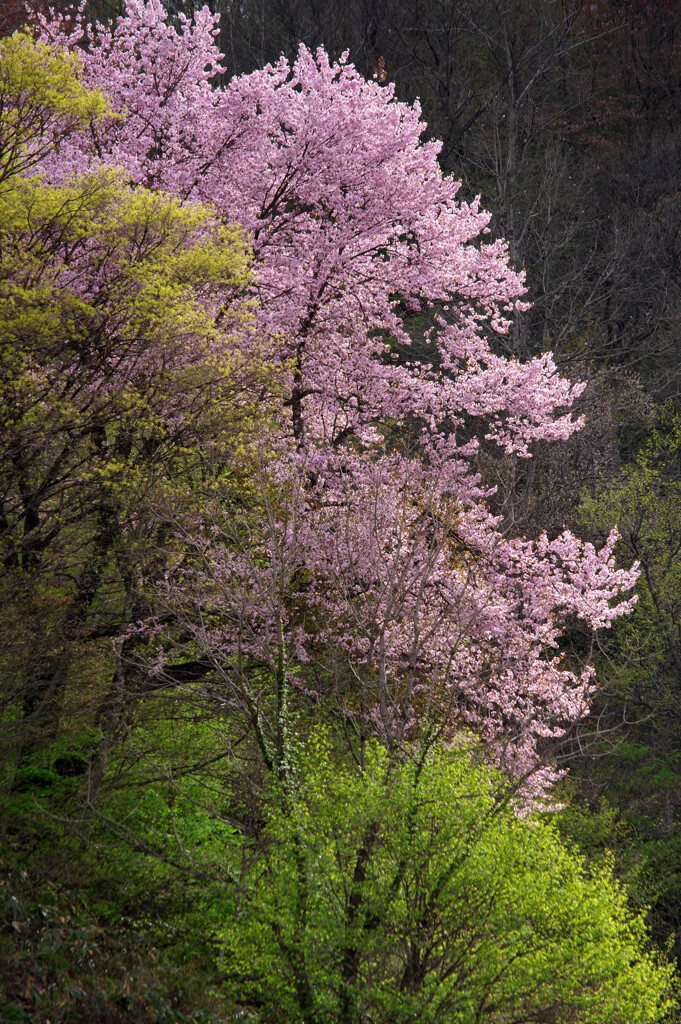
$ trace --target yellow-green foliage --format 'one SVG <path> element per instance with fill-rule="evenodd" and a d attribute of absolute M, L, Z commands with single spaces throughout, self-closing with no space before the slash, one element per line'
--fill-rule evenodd
<path fill-rule="evenodd" d="M 145 585 L 184 552 L 185 536 L 206 520 L 206 493 L 235 492 L 248 477 L 254 438 L 272 412 L 277 376 L 265 359 L 249 288 L 249 249 L 239 229 L 221 223 L 211 208 L 133 186 L 121 171 L 110 167 L 72 175 L 57 185 L 39 173 L 38 157 L 108 110 L 105 97 L 85 90 L 78 81 L 78 61 L 19 34 L 0 42 L 0 553 L 5 565 L 0 633 L 10 638 L 0 668 L 8 700 L 0 709 L 8 723 L 25 721 L 30 735 L 68 704 L 80 684 L 70 666 L 87 663 L 84 642 L 101 661 L 98 643 L 124 629 Z M 111 667 L 104 662 L 99 676 L 110 679 Z M 103 699 L 97 682 L 91 700 Z M 21 734 L 12 726 L 10 747 Z"/>
<path fill-rule="evenodd" d="M 217 223 L 208 209 L 130 187 L 117 171 L 104 171 L 58 188 L 47 186 L 38 179 L 16 181 L 13 189 L 0 196 L 0 345 L 2 428 L 23 433 L 23 452 L 41 451 L 38 463 L 63 429 L 90 442 L 95 419 L 109 439 L 124 426 L 138 433 L 132 444 L 138 454 L 140 441 L 167 437 L 169 421 L 192 415 L 199 430 L 219 402 L 223 425 L 230 419 L 259 368 L 232 343 L 235 332 L 249 329 L 249 309 L 241 299 L 248 276 L 248 251 L 237 230 Z M 111 445 L 105 473 L 119 475 L 130 462 L 130 449 L 121 461 Z M 81 474 L 103 473 L 101 458 L 83 461 Z M 229 315 L 218 330 L 216 315 L 227 304 Z"/>
<path fill-rule="evenodd" d="M 265 368 L 257 350 L 253 316 L 247 298 L 249 251 L 238 229 L 220 223 L 209 208 L 131 186 L 122 172 L 109 168 L 72 178 L 60 186 L 20 173 L 43 153 L 43 145 L 55 126 L 65 135 L 108 110 L 104 96 L 85 90 L 78 81 L 78 61 L 18 33 L 1 42 L 0 162 L 5 186 L 0 192 L 0 424 L 5 442 L 0 448 L 0 471 L 9 500 L 10 532 L 15 544 L 21 542 L 27 499 L 48 532 L 82 513 L 83 487 L 97 480 L 120 501 L 122 487 L 145 491 L 152 482 L 176 496 L 188 477 L 180 468 L 196 460 L 198 439 L 238 436 L 237 419 L 251 431 L 258 398 L 267 393 L 271 368 Z M 69 510 L 58 509 L 57 496 L 69 495 Z"/>
<path fill-rule="evenodd" d="M 52 145 L 110 111 L 108 102 L 100 91 L 86 89 L 79 81 L 79 61 L 77 55 L 64 52 L 55 53 L 47 44 L 34 41 L 26 33 L 16 32 L 0 41 L 0 187 L 8 188 L 8 178 L 24 173 L 42 158 Z"/>
<path fill-rule="evenodd" d="M 132 345 L 148 349 L 158 345 L 169 354 L 179 342 L 185 346 L 188 360 L 196 361 L 196 349 L 210 341 L 214 346 L 213 361 L 220 365 L 228 350 L 206 311 L 206 303 L 228 287 L 236 294 L 247 282 L 248 251 L 237 229 L 218 225 L 209 210 L 198 205 L 182 205 L 170 197 L 130 187 L 119 172 L 110 170 L 87 176 L 62 187 L 48 186 L 40 178 L 16 180 L 12 191 L 0 196 L 0 270 L 3 282 L 0 297 L 0 316 L 6 357 L 30 359 L 33 370 L 58 354 L 65 358 L 97 343 L 100 355 L 110 355 L 115 341 L 120 357 Z"/>
<path fill-rule="evenodd" d="M 223 959 L 228 991 L 239 1001 L 265 1007 L 264 1018 L 287 1024 L 311 1019 L 321 1024 L 385 1021 L 426 1024 L 473 1024 L 539 1020 L 595 1024 L 654 1024 L 668 1009 L 672 970 L 647 953 L 643 921 L 632 914 L 608 866 L 588 872 L 578 855 L 571 854 L 546 822 L 519 818 L 498 799 L 502 781 L 477 760 L 474 746 L 433 751 L 418 768 L 414 763 L 391 764 L 389 755 L 377 745 L 369 745 L 364 769 L 338 763 L 325 739 L 318 736 L 296 751 L 298 769 L 285 795 L 271 806 L 265 841 L 240 862 L 247 865 L 239 907 L 226 931 Z"/>

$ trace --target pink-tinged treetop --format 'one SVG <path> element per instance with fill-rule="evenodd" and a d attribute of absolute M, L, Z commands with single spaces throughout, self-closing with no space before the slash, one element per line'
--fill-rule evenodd
<path fill-rule="evenodd" d="M 392 90 L 364 80 L 350 64 L 331 64 L 323 50 L 313 55 L 303 47 L 292 67 L 285 61 L 231 81 L 222 92 L 212 90 L 208 80 L 222 65 L 213 40 L 214 22 L 206 9 L 181 32 L 169 25 L 160 0 L 134 0 L 112 31 L 99 26 L 84 57 L 86 82 L 106 89 L 121 120 L 106 122 L 85 145 L 99 156 L 124 165 L 137 182 L 213 203 L 228 220 L 240 223 L 250 232 L 265 323 L 284 337 L 283 348 L 297 362 L 291 397 L 295 430 L 332 442 L 352 434 L 373 440 L 375 421 L 414 412 L 437 421 L 465 412 L 492 417 L 491 432 L 508 449 L 526 454 L 529 439 L 567 437 L 575 427 L 569 416 L 555 418 L 555 408 L 568 406 L 579 391 L 559 378 L 549 354 L 525 366 L 492 357 L 480 324 L 502 332 L 524 289 L 522 276 L 510 269 L 504 242 L 480 243 L 490 218 L 477 203 L 456 202 L 459 183 L 439 171 L 437 143 L 421 143 L 424 127 L 418 108 L 395 101 Z M 450 305 L 431 337 L 433 356 L 441 371 L 390 365 L 383 356 L 388 335 L 410 345 L 399 310 L 430 302 Z M 43 28 L 56 41 L 74 46 L 84 31 L 53 23 Z"/>
<path fill-rule="evenodd" d="M 600 553 L 566 532 L 554 541 L 506 539 L 484 505 L 485 490 L 469 466 L 477 445 L 470 432 L 471 416 L 504 451 L 528 458 L 534 440 L 567 438 L 578 426 L 567 410 L 582 388 L 561 378 L 549 353 L 523 364 L 494 354 L 494 339 L 523 305 L 524 277 L 510 268 L 505 243 L 487 240 L 489 216 L 478 205 L 457 200 L 460 184 L 438 168 L 438 143 L 424 141 L 419 108 L 396 101 L 392 89 L 363 79 L 351 64 L 302 48 L 293 64 L 284 60 L 213 90 L 210 80 L 223 69 L 214 41 L 216 21 L 205 7 L 193 21 L 171 25 L 159 0 L 132 0 L 114 28 L 67 28 L 66 21 L 43 21 L 43 37 L 73 49 L 85 33 L 84 80 L 106 91 L 117 114 L 78 142 L 78 153 L 59 153 L 44 172 L 63 175 L 66 162 L 120 164 L 136 183 L 212 204 L 226 221 L 240 224 L 250 237 L 260 330 L 277 339 L 289 381 L 271 457 L 261 484 L 267 509 L 258 537 L 243 546 L 230 528 L 228 541 L 200 545 L 205 562 L 190 586 L 220 605 L 220 627 L 194 626 L 195 639 L 238 676 L 246 656 L 277 669 L 284 651 L 311 671 L 294 676 L 298 684 L 336 694 L 347 716 L 373 724 L 390 742 L 402 742 L 426 719 L 452 729 L 472 726 L 494 746 L 502 763 L 520 777 L 537 765 L 536 739 L 559 734 L 587 710 L 592 672 L 564 666 L 557 648 L 566 616 L 577 616 L 596 629 L 631 607 L 617 596 L 632 587 L 637 575 L 614 568 L 614 534 Z M 404 317 L 420 310 L 431 318 L 424 344 L 433 357 L 405 363 L 390 358 L 396 342 L 407 352 L 412 344 Z M 414 438 L 410 454 L 388 449 L 387 423 Z M 536 792 L 554 776 L 548 769 L 534 774 Z M 188 599 L 170 579 L 175 601 Z"/>

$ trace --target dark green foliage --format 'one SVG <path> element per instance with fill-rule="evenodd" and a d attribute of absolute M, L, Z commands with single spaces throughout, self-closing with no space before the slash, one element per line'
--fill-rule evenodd
<path fill-rule="evenodd" d="M 226 1020 L 224 1000 L 213 993 L 215 934 L 234 909 L 234 898 L 225 869 L 236 843 L 234 828 L 220 820 L 218 807 L 203 805 L 210 780 L 191 777 L 181 780 L 150 782 L 154 766 L 136 757 L 137 771 L 117 757 L 110 762 L 111 788 L 105 787 L 96 811 L 85 804 L 87 778 L 63 772 L 63 762 L 80 764 L 77 754 L 66 755 L 55 745 L 52 767 L 26 767 L 19 772 L 12 792 L 0 805 L 5 840 L 0 893 L 0 1020 L 24 1019 L 67 1024 L 120 1024 Z M 174 726 L 175 764 L 165 761 L 165 771 L 182 770 L 176 759 L 184 754 L 198 757 L 208 737 L 199 729 L 183 738 Z M 162 758 L 170 746 L 162 722 L 152 738 L 142 724 L 130 740 Z"/>
<path fill-rule="evenodd" d="M 632 615 L 619 622 L 598 660 L 600 684 L 590 722 L 585 723 L 583 744 L 589 756 L 574 758 L 573 775 L 578 783 L 581 805 L 592 851 L 611 849 L 638 905 L 649 908 L 649 920 L 653 936 L 660 945 L 669 945 L 677 959 L 681 954 L 681 838 L 679 777 L 681 770 L 681 472 L 681 418 L 670 403 L 659 411 L 656 424 L 639 444 L 630 461 L 581 504 L 582 517 L 592 530 L 603 532 L 616 522 L 622 534 L 621 551 L 623 562 L 640 561 L 639 601 Z M 613 823 L 613 832 L 596 839 L 592 827 L 605 813 Z M 574 816 L 564 826 L 576 836 Z"/>

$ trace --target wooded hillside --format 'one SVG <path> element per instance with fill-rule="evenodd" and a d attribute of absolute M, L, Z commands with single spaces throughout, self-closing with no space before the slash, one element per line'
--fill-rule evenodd
<path fill-rule="evenodd" d="M 122 8 L 93 1 L 79 12 L 8 5 L 0 21 L 0 826 L 0 1020 L 24 1022 L 255 1021 L 359 1024 L 675 1021 L 680 928 L 681 449 L 677 141 L 681 7 L 641 0 L 291 3 L 263 0 L 213 9 L 131 0 Z"/>

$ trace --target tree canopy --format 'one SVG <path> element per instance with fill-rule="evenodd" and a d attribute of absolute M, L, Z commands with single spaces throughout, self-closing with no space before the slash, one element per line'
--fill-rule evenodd
<path fill-rule="evenodd" d="M 508 244 L 490 238 L 490 216 L 440 164 L 417 105 L 402 102 L 380 73 L 368 81 L 348 59 L 308 49 L 223 84 L 216 19 L 208 9 L 172 20 L 159 0 L 131 0 L 114 23 L 89 25 L 84 14 L 35 16 L 36 40 L 22 31 L 0 40 L 0 549 L 3 559 L 2 826 L 17 844 L 7 878 L 13 932 L 29 931 L 36 964 L 49 963 L 24 890 L 19 839 L 27 834 L 49 878 L 54 836 L 90 874 L 87 914 L 140 922 L 148 929 L 185 927 L 192 913 L 176 909 L 195 893 L 202 967 L 224 1011 L 260 1020 L 374 1022 L 659 1021 L 670 1008 L 671 969 L 646 949 L 646 931 L 606 866 L 587 865 L 540 816 L 563 772 L 551 753 L 590 711 L 597 634 L 634 609 L 639 563 L 617 561 L 618 534 L 608 510 L 599 544 L 564 529 L 524 536 L 496 509 L 484 458 L 530 465 L 536 449 L 570 440 L 584 421 L 571 411 L 585 385 L 562 375 L 549 351 L 521 360 L 507 340 L 527 306 L 524 274 L 511 266 Z M 129 914 L 101 905 L 96 892 L 110 883 L 128 894 Z M 111 851 L 111 866 L 96 863 L 99 846 Z"/>
<path fill-rule="evenodd" d="M 503 800 L 501 780 L 476 760 L 476 747 L 463 737 L 459 745 L 395 767 L 382 747 L 371 745 L 363 770 L 338 764 L 323 733 L 290 751 L 294 766 L 290 791 L 273 795 L 262 840 L 264 852 L 246 868 L 243 892 L 220 954 L 227 987 L 261 1010 L 264 1020 L 327 1022 L 452 1022 L 572 1020 L 629 1024 L 661 1019 L 670 977 L 642 952 L 642 925 L 627 910 L 625 895 L 613 882 L 608 865 L 588 874 L 578 857 L 567 853 L 549 823 L 518 818 Z"/>

